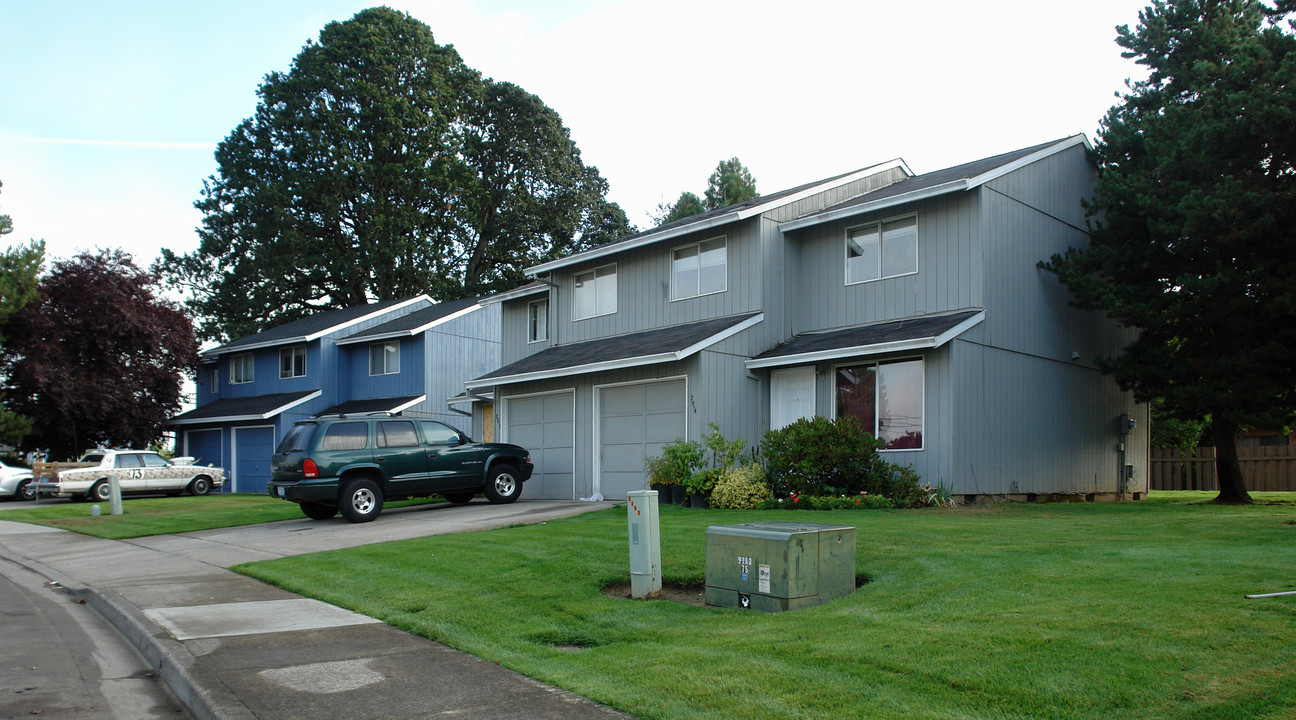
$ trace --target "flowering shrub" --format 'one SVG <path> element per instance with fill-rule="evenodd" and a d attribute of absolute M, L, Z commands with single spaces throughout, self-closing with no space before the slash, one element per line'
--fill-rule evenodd
<path fill-rule="evenodd" d="M 865 492 L 855 495 L 824 496 L 794 494 L 784 499 L 771 499 L 761 504 L 760 509 L 771 510 L 837 510 L 860 509 L 893 509 L 898 506 L 892 499 L 879 495 L 871 495 Z"/>
<path fill-rule="evenodd" d="M 711 507 L 722 509 L 759 509 L 764 502 L 774 499 L 767 485 L 764 469 L 759 464 L 748 464 L 736 468 L 724 474 L 717 482 L 711 493 L 710 501 Z"/>

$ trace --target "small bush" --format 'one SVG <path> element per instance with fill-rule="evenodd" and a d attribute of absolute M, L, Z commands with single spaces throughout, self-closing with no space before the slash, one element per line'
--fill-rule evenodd
<path fill-rule="evenodd" d="M 759 509 L 765 502 L 774 499 L 768 486 L 764 469 L 758 464 L 748 464 L 734 469 L 724 474 L 716 483 L 710 498 L 711 507 L 722 509 Z"/>
<path fill-rule="evenodd" d="M 788 498 L 795 496 L 856 496 L 866 492 L 871 496 L 880 495 L 894 500 L 898 507 L 916 506 L 924 497 L 918 486 L 919 477 L 912 469 L 895 465 L 884 460 L 878 451 L 883 444 L 864 429 L 855 417 L 843 416 L 833 420 L 816 416 L 801 419 L 783 428 L 766 433 L 762 449 L 767 465 L 770 487 L 775 497 Z"/>
<path fill-rule="evenodd" d="M 644 464 L 650 483 L 664 485 L 678 485 L 685 486 L 697 471 L 705 465 L 704 451 L 701 445 L 692 441 L 677 440 L 664 446 L 660 456 L 645 458 Z"/>
<path fill-rule="evenodd" d="M 684 486 L 687 492 L 691 495 L 709 496 L 717 483 L 724 473 L 723 469 L 711 468 L 696 473 L 684 482 Z"/>

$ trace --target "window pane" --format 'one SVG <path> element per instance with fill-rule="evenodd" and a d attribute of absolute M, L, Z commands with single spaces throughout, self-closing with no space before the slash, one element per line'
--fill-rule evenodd
<path fill-rule="evenodd" d="M 277 453 L 300 452 L 308 450 L 312 439 L 318 426 L 314 424 L 294 425 L 278 446 L 276 450 Z"/>
<path fill-rule="evenodd" d="M 597 314 L 615 313 L 617 309 L 617 288 L 615 267 L 602 268 L 597 271 L 595 307 Z"/>
<path fill-rule="evenodd" d="M 293 351 L 290 349 L 282 349 L 280 352 L 280 379 L 293 377 Z"/>
<path fill-rule="evenodd" d="M 435 445 L 452 444 L 458 444 L 458 433 L 453 429 L 441 423 L 433 421 L 423 421 L 422 425 L 426 443 Z"/>
<path fill-rule="evenodd" d="M 378 344 L 370 345 L 369 375 L 378 375 L 383 374 L 382 364 L 383 362 L 383 352 L 382 345 Z"/>
<path fill-rule="evenodd" d="M 699 294 L 704 294 L 726 290 L 727 280 L 726 270 L 727 266 L 726 242 L 722 239 L 705 242 L 700 245 L 700 265 Z"/>
<path fill-rule="evenodd" d="M 878 368 L 878 436 L 887 449 L 917 449 L 923 447 L 923 364 L 921 360 L 882 364 Z"/>
<path fill-rule="evenodd" d="M 875 434 L 875 367 L 868 365 L 838 368 L 836 373 L 837 417 L 849 415 L 857 417 L 866 432 Z"/>
<path fill-rule="evenodd" d="M 547 339 L 547 332 L 548 300 L 532 302 L 529 306 L 528 329 L 528 341 L 542 341 Z"/>
<path fill-rule="evenodd" d="M 874 225 L 849 231 L 846 250 L 847 283 L 855 283 L 878 279 L 879 275 L 880 249 L 878 226 Z"/>
<path fill-rule="evenodd" d="M 418 445 L 418 441 L 412 421 L 383 421 L 378 424 L 378 447 L 410 447 Z"/>
<path fill-rule="evenodd" d="M 399 343 L 385 343 L 383 346 L 385 358 L 384 367 L 385 374 L 395 374 L 400 372 L 400 366 Z"/>
<path fill-rule="evenodd" d="M 917 272 L 917 247 L 916 218 L 912 217 L 883 224 L 882 261 L 882 277 Z"/>
<path fill-rule="evenodd" d="M 338 423 L 330 426 L 321 440 L 320 445 L 320 450 L 354 450 L 363 449 L 367 442 L 367 425 L 363 423 Z"/>
<path fill-rule="evenodd" d="M 675 299 L 691 297 L 698 294 L 698 246 L 690 246 L 675 251 L 673 263 L 673 290 Z"/>
<path fill-rule="evenodd" d="M 141 455 L 141 456 L 146 467 L 167 467 L 167 461 L 159 455 L 151 453 Z"/>
<path fill-rule="evenodd" d="M 594 272 L 576 274 L 573 295 L 573 317 L 578 319 L 590 317 L 595 314 L 595 307 Z"/>
<path fill-rule="evenodd" d="M 306 350 L 303 346 L 294 349 L 293 362 L 293 371 L 294 377 L 304 377 L 306 373 Z"/>
<path fill-rule="evenodd" d="M 127 455 L 118 455 L 115 459 L 115 466 L 118 468 L 137 468 L 143 465 L 141 457 L 137 454 L 129 454 Z"/>

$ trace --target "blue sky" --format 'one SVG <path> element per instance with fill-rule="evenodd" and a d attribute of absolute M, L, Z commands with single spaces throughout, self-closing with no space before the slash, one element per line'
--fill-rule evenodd
<path fill-rule="evenodd" d="M 564 118 L 587 163 L 598 166 L 633 223 L 643 226 L 656 205 L 686 189 L 700 193 L 717 161 L 736 155 L 752 170 L 761 191 L 770 192 L 896 157 L 923 172 L 1081 132 L 1091 135 L 1126 78 L 1140 73 L 1114 43 L 1114 25 L 1135 23 L 1143 1 L 1097 0 L 1082 4 L 1030 1 L 897 3 L 864 1 L 715 3 L 702 0 L 523 2 L 391 2 L 429 25 L 440 43 L 454 44 L 469 65 L 496 79 L 512 81 L 538 95 Z M 98 247 L 124 247 L 146 266 L 164 246 L 184 253 L 196 247 L 200 214 L 191 206 L 214 167 L 214 146 L 255 109 L 257 87 L 267 72 L 288 69 L 294 56 L 330 20 L 345 20 L 371 3 L 330 0 L 231 0 L 219 3 L 0 0 L 0 212 L 14 218 L 13 242 L 44 238 L 52 258 Z"/>

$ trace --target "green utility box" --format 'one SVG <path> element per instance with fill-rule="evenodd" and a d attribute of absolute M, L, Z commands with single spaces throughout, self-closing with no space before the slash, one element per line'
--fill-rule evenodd
<path fill-rule="evenodd" d="M 760 522 L 735 525 L 709 527 L 706 532 L 706 601 L 707 605 L 777 612 L 813 606 L 851 594 L 855 588 L 855 527 L 810 523 L 780 522 Z"/>

